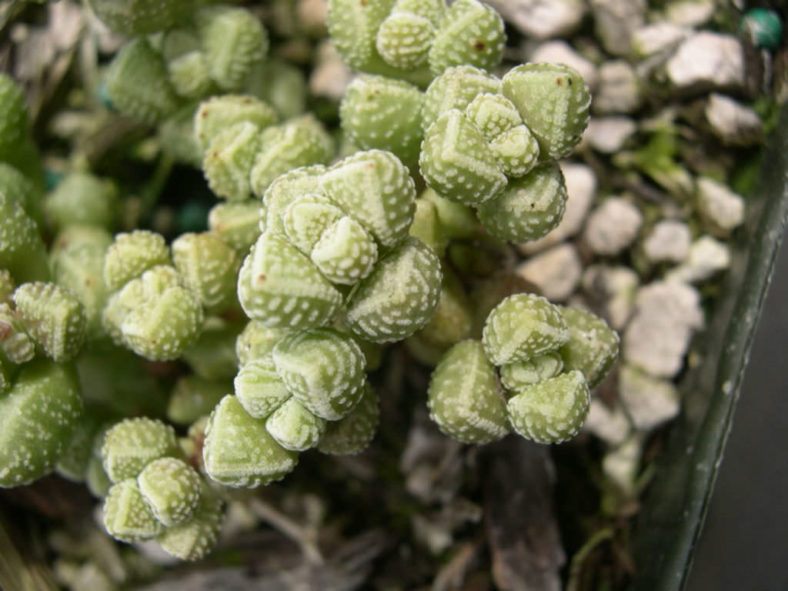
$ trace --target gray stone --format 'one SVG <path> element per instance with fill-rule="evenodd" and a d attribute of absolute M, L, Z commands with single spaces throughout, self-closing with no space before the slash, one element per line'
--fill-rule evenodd
<path fill-rule="evenodd" d="M 680 43 L 689 36 L 691 30 L 681 26 L 669 22 L 661 21 L 640 28 L 633 33 L 632 42 L 632 50 L 635 56 L 641 59 L 669 52 L 676 48 Z"/>
<path fill-rule="evenodd" d="M 745 81 L 743 49 L 740 41 L 734 36 L 705 31 L 694 34 L 684 41 L 667 63 L 666 67 L 668 78 L 672 85 L 680 90 L 692 89 L 697 90 L 713 88 L 739 90 L 743 89 Z"/>
<path fill-rule="evenodd" d="M 309 89 L 313 95 L 326 97 L 338 101 L 344 96 L 345 92 L 353 77 L 352 71 L 344 62 L 330 41 L 325 41 L 318 47 L 316 65 L 309 79 Z"/>
<path fill-rule="evenodd" d="M 583 290 L 596 305 L 612 328 L 619 331 L 623 330 L 632 314 L 639 285 L 639 277 L 631 268 L 621 266 L 613 267 L 605 265 L 592 265 L 587 268 L 582 279 Z"/>
<path fill-rule="evenodd" d="M 581 229 L 591 205 L 595 197 L 597 182 L 593 170 L 587 165 L 561 161 L 560 166 L 564 176 L 567 189 L 567 200 L 564 215 L 559 225 L 542 238 L 519 245 L 519 250 L 526 255 L 533 254 L 563 241 L 577 234 Z"/>
<path fill-rule="evenodd" d="M 676 281 L 658 281 L 643 287 L 637 292 L 635 313 L 624 331 L 622 353 L 625 361 L 637 366 L 652 376 L 662 378 L 672 378 L 680 371 L 693 334 L 704 325 L 699 293 L 692 286 Z"/>
<path fill-rule="evenodd" d="M 655 225 L 643 242 L 643 250 L 646 257 L 651 263 L 660 263 L 664 262 L 681 263 L 689 254 L 692 239 L 690 230 L 686 223 L 678 220 L 662 220 Z"/>
<path fill-rule="evenodd" d="M 583 426 L 583 430 L 591 433 L 609 444 L 616 445 L 623 443 L 630 433 L 632 428 L 629 420 L 619 405 L 611 409 L 597 398 L 592 398 L 590 403 L 589 412 L 585 422 Z"/>
<path fill-rule="evenodd" d="M 544 39 L 569 35 L 577 29 L 581 22 L 586 10 L 584 0 L 485 0 L 485 2 L 495 7 L 505 19 L 521 32 L 527 36 L 538 39 Z"/>
<path fill-rule="evenodd" d="M 595 113 L 604 114 L 628 114 L 636 110 L 641 105 L 641 90 L 637 74 L 628 62 L 621 60 L 615 60 L 604 63 L 600 68 L 597 89 L 593 96 L 592 105 Z"/>
<path fill-rule="evenodd" d="M 719 237 L 726 237 L 744 221 L 745 205 L 743 198 L 732 191 L 726 186 L 708 177 L 700 177 L 697 182 L 697 205 L 698 213 L 706 224 L 710 232 Z"/>
<path fill-rule="evenodd" d="M 540 293 L 552 301 L 563 302 L 574 292 L 580 280 L 582 272 L 582 265 L 576 249 L 572 244 L 565 243 L 554 247 L 535 256 L 523 263 L 517 268 L 517 272 L 522 278 L 536 286 Z"/>
<path fill-rule="evenodd" d="M 616 255 L 629 246 L 635 239 L 642 224 L 642 215 L 637 207 L 622 197 L 612 197 L 607 199 L 589 215 L 584 233 L 584 240 L 595 253 L 602 255 Z"/>
<path fill-rule="evenodd" d="M 666 10 L 666 16 L 669 21 L 678 25 L 690 27 L 698 27 L 709 21 L 713 15 L 716 8 L 714 0 L 683 0 L 668 3 Z"/>
<path fill-rule="evenodd" d="M 637 494 L 637 483 L 640 467 L 643 444 L 642 434 L 634 433 L 630 438 L 620 445 L 606 453 L 602 461 L 602 470 L 605 476 L 615 484 L 620 492 L 629 497 L 635 498 Z"/>
<path fill-rule="evenodd" d="M 541 44 L 534 49 L 530 56 L 529 61 L 534 62 L 560 63 L 574 68 L 584 79 L 590 88 L 594 88 L 596 86 L 598 75 L 596 66 L 590 61 L 575 51 L 569 44 L 564 41 L 558 40 L 553 40 Z"/>
<path fill-rule="evenodd" d="M 625 365 L 620 368 L 618 381 L 620 401 L 636 429 L 646 431 L 651 430 L 676 416 L 680 408 L 678 391 L 671 381 L 652 377 L 634 367 Z"/>
<path fill-rule="evenodd" d="M 742 105 L 733 99 L 724 95 L 712 93 L 706 105 L 705 116 L 713 132 L 725 145 L 740 146 L 758 145 L 763 139 L 763 128 L 761 119 L 755 111 Z"/>
<path fill-rule="evenodd" d="M 731 258 L 729 246 L 710 236 L 706 235 L 701 237 L 693 243 L 687 259 L 684 263 L 667 274 L 666 279 L 670 281 L 681 281 L 689 283 L 697 283 L 705 281 L 729 267 Z"/>
<path fill-rule="evenodd" d="M 604 47 L 609 53 L 622 56 L 630 54 L 632 32 L 644 25 L 647 4 L 645 0 L 590 0 L 591 9 L 594 16 L 596 31 Z"/>
<path fill-rule="evenodd" d="M 637 127 L 634 121 L 628 117 L 618 116 L 611 117 L 596 117 L 591 119 L 584 135 L 584 139 L 594 150 L 608 154 L 616 153 L 622 149 L 626 141 L 637 131 Z"/>

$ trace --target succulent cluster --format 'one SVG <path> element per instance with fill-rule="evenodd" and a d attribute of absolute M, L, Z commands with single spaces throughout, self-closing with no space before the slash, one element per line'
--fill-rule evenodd
<path fill-rule="evenodd" d="M 342 125 L 348 136 L 362 148 L 378 148 L 392 151 L 413 167 L 417 164 L 426 184 L 440 195 L 475 209 L 482 224 L 491 234 L 504 240 L 522 242 L 541 238 L 561 221 L 566 199 L 565 182 L 555 159 L 567 156 L 579 141 L 588 121 L 590 94 L 584 81 L 571 67 L 555 64 L 525 64 L 513 68 L 501 79 L 479 68 L 467 65 L 448 68 L 433 80 L 425 92 L 405 82 L 380 76 L 362 76 L 351 84 L 341 106 Z"/>
<path fill-rule="evenodd" d="M 187 561 L 201 557 L 217 542 L 223 502 L 235 488 L 253 488 L 279 480 L 296 467 L 300 453 L 355 454 L 372 441 L 379 421 L 379 403 L 370 374 L 380 365 L 384 346 L 404 341 L 414 357 L 435 368 L 428 394 L 431 415 L 445 433 L 466 443 L 487 443 L 513 431 L 539 442 L 558 442 L 575 435 L 588 410 L 590 389 L 604 376 L 618 353 L 618 336 L 591 313 L 559 307 L 518 287 L 477 289 L 477 300 L 465 293 L 475 253 L 447 254 L 454 241 L 487 240 L 490 244 L 537 239 L 557 225 L 563 214 L 567 188 L 555 159 L 568 155 L 586 126 L 590 98 L 582 77 L 566 66 L 525 64 L 499 78 L 487 71 L 500 65 L 504 41 L 503 21 L 492 8 L 475 0 L 387 0 L 380 2 L 331 0 L 328 25 L 336 47 L 351 66 L 363 72 L 349 88 L 340 108 L 345 144 L 340 158 L 335 140 L 316 116 L 300 114 L 272 96 L 281 70 L 266 68 L 268 34 L 254 12 L 211 2 L 91 0 L 92 9 L 110 28 L 132 37 L 108 67 L 104 82 L 113 107 L 143 125 L 157 125 L 162 150 L 201 170 L 211 191 L 222 200 L 208 214 L 208 231 L 183 233 L 169 244 L 162 233 L 118 223 L 121 203 L 116 185 L 77 166 L 43 199 L 34 158 L 17 168 L 12 145 L 29 142 L 22 94 L 9 78 L 0 77 L 0 387 L 0 487 L 26 484 L 55 469 L 68 478 L 84 481 L 104 502 L 104 523 L 109 534 L 126 543 L 154 539 L 168 552 Z M 164 366 L 177 376 L 166 409 L 144 396 L 160 397 L 161 387 L 151 374 Z M 190 432 L 182 439 L 163 421 L 138 415 L 164 417 Z"/>
<path fill-rule="evenodd" d="M 458 0 L 447 7 L 445 0 L 387 0 L 372 2 L 349 0 L 331 0 L 329 6 L 328 25 L 332 40 L 345 61 L 353 68 L 361 72 L 384 75 L 391 78 L 404 79 L 423 85 L 449 67 L 466 64 L 488 69 L 496 67 L 502 59 L 505 37 L 503 20 L 495 10 L 477 0 Z"/>
<path fill-rule="evenodd" d="M 590 313 L 576 308 L 555 306 L 544 298 L 530 294 L 516 294 L 505 299 L 488 315 L 481 340 L 464 340 L 452 347 L 441 360 L 433 373 L 428 393 L 431 415 L 444 433 L 465 443 L 488 443 L 499 439 L 513 430 L 525 438 L 541 443 L 558 443 L 576 435 L 588 414 L 590 397 L 589 392 L 606 374 L 618 355 L 619 336 L 602 320 Z"/>
<path fill-rule="evenodd" d="M 184 560 L 197 560 L 213 547 L 218 537 L 222 519 L 222 502 L 196 470 L 184 460 L 183 453 L 173 429 L 162 422 L 144 418 L 124 420 L 106 431 L 101 452 L 104 470 L 112 484 L 107 493 L 103 508 L 104 523 L 108 532 L 117 539 L 128 542 L 155 539 L 165 551 Z"/>

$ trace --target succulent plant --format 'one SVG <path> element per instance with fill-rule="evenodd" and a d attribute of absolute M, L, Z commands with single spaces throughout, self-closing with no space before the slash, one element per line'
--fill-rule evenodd
<path fill-rule="evenodd" d="M 422 84 L 449 67 L 466 63 L 490 69 L 500 64 L 505 37 L 502 19 L 495 10 L 475 0 L 460 0 L 447 7 L 443 0 L 400 0 L 396 1 L 353 3 L 349 0 L 332 0 L 329 4 L 328 27 L 333 41 L 339 52 L 351 67 L 364 72 L 413 81 Z"/>
<path fill-rule="evenodd" d="M 14 487 L 29 483 L 51 472 L 70 441 L 82 412 L 82 403 L 79 387 L 73 367 L 48 360 L 35 360 L 22 366 L 7 392 L 0 396 L 0 487 Z"/>
<path fill-rule="evenodd" d="M 589 312 L 569 307 L 559 307 L 539 296 L 523 293 L 506 297 L 488 314 L 481 341 L 465 340 L 453 346 L 442 358 L 433 372 L 428 393 L 430 416 L 446 434 L 465 443 L 481 444 L 496 440 L 512 430 L 526 438 L 541 443 L 559 443 L 576 435 L 588 415 L 590 400 L 589 390 L 605 376 L 618 354 L 618 337 L 604 322 Z"/>
<path fill-rule="evenodd" d="M 88 0 L 93 12 L 112 30 L 129 37 L 105 70 L 106 107 L 138 122 L 136 134 L 155 126 L 154 135 L 133 145 L 141 167 L 159 157 L 158 171 L 143 185 L 97 177 L 92 155 L 75 154 L 60 180 L 64 158 L 46 159 L 52 190 L 45 196 L 41 163 L 34 151 L 23 94 L 10 78 L 0 74 L 0 424 L 0 487 L 25 485 L 55 469 L 103 498 L 104 529 L 117 540 L 129 543 L 153 540 L 174 557 L 196 561 L 216 546 L 227 500 L 245 497 L 229 489 L 261 487 L 280 480 L 296 468 L 301 453 L 357 454 L 373 442 L 381 413 L 374 372 L 386 360 L 385 347 L 402 341 L 418 361 L 435 366 L 427 393 L 430 415 L 445 434 L 467 444 L 490 443 L 513 432 L 542 443 L 562 441 L 575 435 L 589 410 L 589 389 L 601 381 L 615 360 L 619 340 L 603 321 L 586 311 L 556 306 L 507 280 L 477 287 L 483 296 L 468 296 L 477 278 L 468 269 L 492 269 L 507 244 L 542 237 L 559 223 L 564 212 L 567 186 L 555 159 L 569 155 L 587 125 L 589 93 L 578 73 L 563 65 L 525 64 L 497 77 L 505 40 L 503 20 L 492 7 L 477 0 L 330 0 L 327 24 L 339 54 L 361 74 L 351 83 L 339 108 L 342 130 L 336 130 L 335 113 L 309 100 L 299 51 L 312 46 L 301 42 L 267 60 L 270 41 L 279 42 L 285 26 L 273 17 L 271 38 L 255 11 L 214 1 Z M 194 219 L 167 216 L 169 205 L 150 211 L 173 162 L 200 169 L 211 192 L 222 201 L 211 206 L 189 195 Z M 189 435 L 179 438 L 164 417 Z M 101 109 L 101 120 L 119 118 Z M 289 10 L 282 2 L 270 14 Z"/>
<path fill-rule="evenodd" d="M 104 503 L 104 523 L 108 533 L 120 541 L 133 542 L 155 538 L 164 550 L 184 560 L 196 560 L 212 549 L 218 537 L 222 516 L 222 504 L 196 470 L 185 462 L 173 429 L 160 421 L 144 418 L 122 420 L 106 432 L 101 452 L 106 473 L 113 483 L 107 493 Z"/>

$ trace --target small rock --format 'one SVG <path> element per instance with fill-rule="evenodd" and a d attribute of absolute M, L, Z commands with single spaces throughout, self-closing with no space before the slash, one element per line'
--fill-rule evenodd
<path fill-rule="evenodd" d="M 625 442 L 607 453 L 602 460 L 602 469 L 604 474 L 617 485 L 621 492 L 630 497 L 637 497 L 637 477 L 639 472 L 642 452 L 642 443 L 641 436 L 636 433 Z"/>
<path fill-rule="evenodd" d="M 703 90 L 711 88 L 728 88 L 734 90 L 744 89 L 745 79 L 743 47 L 735 36 L 703 31 L 695 34 L 685 40 L 667 63 L 667 75 L 673 86 L 680 90 Z"/>
<path fill-rule="evenodd" d="M 605 49 L 610 53 L 616 55 L 626 55 L 630 53 L 632 32 L 644 25 L 647 0 L 590 0 L 591 9 L 594 16 L 596 31 Z"/>
<path fill-rule="evenodd" d="M 599 309 L 612 328 L 619 331 L 623 330 L 632 314 L 639 285 L 639 277 L 631 268 L 621 266 L 613 267 L 603 265 L 591 265 L 585 272 L 582 281 L 583 289 L 595 305 L 595 309 Z"/>
<path fill-rule="evenodd" d="M 604 117 L 600 118 L 592 118 L 585 132 L 585 139 L 594 150 L 608 154 L 616 153 L 622 149 L 626 141 L 637 131 L 637 127 L 635 123 L 632 119 L 625 117 Z"/>
<path fill-rule="evenodd" d="M 626 114 L 634 112 L 641 105 L 641 92 L 638 77 L 631 65 L 622 60 L 608 61 L 600 67 L 598 87 L 594 94 L 592 103 L 594 112 L 602 114 Z"/>
<path fill-rule="evenodd" d="M 566 36 L 575 31 L 581 22 L 585 12 L 585 2 L 581 0 L 552 0 L 548 2 L 541 0 L 484 0 L 489 4 L 496 8 L 506 21 L 510 22 L 514 27 L 527 36 L 538 39 Z"/>
<path fill-rule="evenodd" d="M 303 30 L 316 35 L 324 34 L 326 29 L 326 22 L 328 11 L 328 0 L 299 0 L 297 7 L 297 13 L 300 26 Z"/>
<path fill-rule="evenodd" d="M 563 173 L 567 189 L 567 198 L 564 215 L 559 225 L 543 237 L 537 240 L 521 244 L 517 247 L 523 254 L 530 255 L 562 242 L 578 233 L 582 227 L 589 209 L 595 197 L 597 182 L 593 171 L 588 165 L 566 162 L 561 162 L 560 166 Z"/>
<path fill-rule="evenodd" d="M 663 21 L 643 26 L 633 33 L 632 42 L 632 50 L 635 56 L 641 59 L 652 56 L 669 52 L 676 48 L 680 42 L 687 38 L 690 33 L 690 29 L 668 22 Z"/>
<path fill-rule="evenodd" d="M 679 392 L 671 381 L 650 376 L 634 367 L 625 365 L 619 371 L 619 395 L 621 403 L 636 429 L 648 431 L 673 418 L 679 413 Z"/>
<path fill-rule="evenodd" d="M 629 363 L 637 366 L 654 377 L 671 378 L 680 371 L 694 331 L 703 326 L 703 314 L 700 305 L 700 296 L 696 289 L 684 283 L 675 281 L 659 281 L 643 287 L 637 293 L 635 312 L 624 333 L 622 350 L 624 359 Z"/>
<path fill-rule="evenodd" d="M 590 88 L 594 88 L 597 82 L 598 73 L 595 65 L 590 61 L 575 51 L 566 41 L 555 40 L 543 43 L 534 49 L 530 56 L 529 61 L 534 62 L 560 63 L 574 68 L 584 79 Z"/>
<path fill-rule="evenodd" d="M 685 0 L 683 1 L 676 1 L 668 3 L 666 10 L 666 16 L 669 21 L 677 25 L 692 27 L 698 27 L 709 21 L 713 15 L 716 7 L 714 0 Z"/>
<path fill-rule="evenodd" d="M 705 109 L 705 116 L 713 132 L 725 145 L 740 146 L 746 146 L 758 144 L 762 141 L 763 133 L 762 122 L 759 116 L 755 111 L 740 104 L 729 97 L 715 93 L 710 96 Z"/>
<path fill-rule="evenodd" d="M 583 430 L 591 433 L 609 444 L 616 445 L 623 443 L 631 431 L 631 425 L 629 420 L 621 408 L 617 406 L 612 409 L 610 409 L 602 402 L 597 398 L 592 398 L 590 403 L 589 412 L 586 421 L 583 426 Z"/>
<path fill-rule="evenodd" d="M 589 215 L 584 234 L 584 238 L 589 247 L 596 253 L 602 255 L 613 255 L 617 254 L 630 245 L 635 239 L 642 223 L 642 215 L 637 207 L 622 197 L 613 197 L 606 200 Z"/>
<path fill-rule="evenodd" d="M 582 265 L 576 249 L 572 244 L 565 243 L 554 247 L 535 256 L 518 267 L 517 272 L 522 278 L 536 286 L 541 294 L 553 301 L 560 302 L 565 301 L 575 290 L 580 280 L 582 272 Z"/>
<path fill-rule="evenodd" d="M 732 191 L 726 186 L 708 177 L 700 177 L 697 182 L 697 204 L 698 212 L 712 234 L 725 238 L 744 221 L 745 207 L 743 198 Z"/>
<path fill-rule="evenodd" d="M 316 65 L 309 79 L 309 85 L 310 91 L 313 95 L 326 97 L 337 101 L 341 100 L 353 77 L 352 71 L 344 62 L 330 41 L 321 43 L 317 51 Z"/>
<path fill-rule="evenodd" d="M 657 223 L 643 242 L 643 250 L 646 257 L 652 263 L 670 262 L 677 263 L 682 262 L 689 254 L 692 239 L 690 230 L 686 223 L 676 220 L 664 220 Z"/>
<path fill-rule="evenodd" d="M 681 281 L 689 283 L 703 282 L 717 273 L 726 269 L 730 266 L 730 250 L 727 245 L 707 235 L 701 237 L 693 243 L 686 261 L 681 265 L 670 272 L 665 278 L 670 281 Z"/>

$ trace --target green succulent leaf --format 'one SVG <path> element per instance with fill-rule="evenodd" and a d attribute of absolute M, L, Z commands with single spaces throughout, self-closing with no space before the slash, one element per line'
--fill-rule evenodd
<path fill-rule="evenodd" d="M 261 130 L 278 123 L 278 116 L 270 105 L 253 96 L 236 94 L 223 94 L 211 98 L 201 103 L 194 116 L 194 135 L 203 151 L 207 150 L 214 138 L 221 132 L 239 123 L 252 123 Z"/>
<path fill-rule="evenodd" d="M 507 434 L 510 429 L 508 424 L 504 397 L 500 389 L 494 367 L 487 358 L 482 343 L 474 340 L 465 340 L 453 346 L 443 357 L 432 374 L 428 391 L 428 404 L 431 418 L 435 421 L 443 433 L 464 443 L 483 444 L 498 440 Z"/>
<path fill-rule="evenodd" d="M 190 518 L 196 510 L 199 504 L 202 487 L 202 482 L 198 473 L 190 466 L 180 459 L 169 457 L 152 460 L 137 477 L 137 481 L 140 492 L 152 511 L 157 520 L 168 527 L 182 523 Z"/>
<path fill-rule="evenodd" d="M 269 43 L 266 30 L 252 12 L 242 8 L 223 6 L 212 6 L 201 9 L 196 16 L 198 33 L 204 50 L 205 59 L 212 78 L 223 91 L 236 91 L 241 89 L 255 65 L 262 61 L 268 50 Z"/>
<path fill-rule="evenodd" d="M 140 35 L 168 29 L 182 21 L 194 7 L 194 2 L 190 0 L 88 0 L 89 5 L 98 18 L 114 31 L 127 35 Z"/>
<path fill-rule="evenodd" d="M 27 332 L 36 342 L 48 357 L 60 363 L 73 359 L 79 352 L 84 341 L 86 320 L 85 311 L 81 303 L 69 292 L 53 283 L 30 282 L 17 287 L 13 297 L 17 312 Z"/>
<path fill-rule="evenodd" d="M 408 165 L 414 165 L 417 161 L 423 134 L 421 126 L 421 112 L 424 96 L 417 87 L 403 81 L 395 80 L 381 76 L 358 76 L 348 87 L 340 105 L 340 114 L 343 130 L 351 141 L 363 149 L 378 149 L 390 151 Z"/>
<path fill-rule="evenodd" d="M 450 7 L 446 14 L 429 51 L 429 63 L 431 72 L 436 76 L 452 66 L 465 65 L 475 66 L 489 70 L 500 64 L 506 39 L 503 20 L 495 9 L 476 0 L 457 0 Z"/>
<path fill-rule="evenodd" d="M 266 232 L 257 241 L 243 263 L 238 279 L 238 294 L 241 305 L 248 316 L 272 328 L 304 329 L 324 325 L 336 314 L 342 302 L 342 295 L 317 269 L 311 261 L 286 240 Z"/>
<path fill-rule="evenodd" d="M 528 360 L 557 349 L 569 341 L 570 335 L 567 325 L 559 308 L 543 297 L 530 294 L 515 294 L 506 298 L 490 312 L 483 330 L 482 341 L 485 351 L 491 362 L 497 366 Z"/>
<path fill-rule="evenodd" d="M 122 113 L 150 125 L 159 123 L 175 113 L 181 104 L 169 79 L 166 65 L 161 55 L 143 38 L 138 38 L 123 47 L 113 60 L 106 74 L 106 87 L 113 106 Z"/>
<path fill-rule="evenodd" d="M 45 360 L 37 360 L 23 366 L 10 389 L 0 397 L 0 487 L 13 487 L 27 484 L 49 473 L 65 451 L 74 433 L 82 413 L 82 403 L 77 379 L 72 367 Z"/>
<path fill-rule="evenodd" d="M 550 352 L 525 361 L 514 362 L 500 367 L 500 380 L 507 390 L 516 391 L 559 375 L 565 366 L 560 354 L 556 352 Z"/>
<path fill-rule="evenodd" d="M 466 205 L 477 206 L 492 199 L 506 187 L 507 179 L 504 170 L 479 129 L 460 110 L 452 109 L 443 113 L 426 131 L 419 162 L 422 174 L 429 185 L 441 195 Z"/>
<path fill-rule="evenodd" d="M 590 399 L 587 383 L 581 371 L 573 370 L 522 389 L 508 401 L 507 410 L 511 424 L 515 431 L 524 437 L 539 443 L 560 443 L 576 435 L 588 414 Z"/>
<path fill-rule="evenodd" d="M 120 483 L 128 479 L 135 479 L 151 461 L 164 457 L 179 457 L 180 451 L 174 430 L 169 426 L 157 420 L 142 417 L 125 419 L 108 430 L 104 436 L 101 452 L 104 469 L 113 483 Z"/>
<path fill-rule="evenodd" d="M 269 416 L 286 401 L 291 397 L 291 393 L 278 373 L 272 357 L 269 353 L 267 356 L 251 360 L 242 366 L 234 381 L 234 391 L 238 400 L 248 414 L 255 418 L 263 419 Z"/>
<path fill-rule="evenodd" d="M 392 247 L 404 239 L 412 222 L 416 197 L 415 184 L 408 170 L 396 156 L 389 152 L 378 150 L 369 150 L 354 154 L 342 160 L 323 173 L 320 178 L 320 186 L 331 200 L 361 224 L 382 247 Z"/>
<path fill-rule="evenodd" d="M 523 242 L 537 239 L 543 236 L 560 223 L 564 213 L 567 196 L 565 181 L 559 166 L 554 162 L 548 162 L 538 166 L 521 178 L 512 180 L 499 195 L 479 206 L 477 213 L 481 222 L 494 236 L 508 241 Z"/>
<path fill-rule="evenodd" d="M 270 435 L 283 447 L 290 450 L 300 452 L 317 446 L 325 430 L 327 421 L 310 412 L 296 397 L 291 397 L 269 416 L 266 422 L 266 428 Z"/>
<path fill-rule="evenodd" d="M 321 328 L 287 335 L 276 344 L 273 351 L 273 359 L 277 372 L 289 391 L 311 412 L 321 418 L 332 421 L 339 420 L 349 413 L 360 399 L 365 375 L 364 369 L 366 361 L 363 353 L 354 339 L 331 328 Z"/>
<path fill-rule="evenodd" d="M 213 549 L 217 542 L 221 529 L 223 517 L 223 502 L 205 486 L 198 505 L 192 517 L 188 521 L 168 528 L 155 539 L 168 554 L 186 561 L 195 561 L 202 558 Z"/>
<path fill-rule="evenodd" d="M 429 247 L 415 238 L 410 237 L 379 261 L 370 275 L 361 281 L 347 305 L 345 322 L 350 331 L 360 338 L 376 343 L 395 342 L 408 337 L 421 328 L 429 321 L 439 302 L 442 276 L 439 259 Z"/>
<path fill-rule="evenodd" d="M 127 542 L 135 542 L 152 538 L 161 533 L 164 527 L 156 518 L 149 506 L 144 499 L 135 480 L 131 478 L 113 485 L 109 490 L 103 506 L 104 525 L 108 533 L 116 539 Z"/>
<path fill-rule="evenodd" d="M 605 321 L 590 312 L 572 307 L 562 307 L 561 312 L 569 329 L 570 339 L 559 351 L 567 370 L 579 370 L 583 373 L 591 388 L 597 385 L 607 374 L 618 356 L 620 339 L 617 333 L 609 327 Z"/>
<path fill-rule="evenodd" d="M 378 425 L 380 412 L 378 397 L 370 385 L 365 382 L 361 399 L 350 413 L 338 421 L 328 422 L 325 431 L 318 446 L 320 452 L 333 455 L 351 455 L 360 453 L 366 449 L 374 437 Z"/>
<path fill-rule="evenodd" d="M 284 449 L 267 432 L 264 419 L 256 419 L 249 415 L 234 396 L 226 396 L 213 411 L 206 427 L 203 457 L 205 469 L 210 478 L 224 485 L 234 487 L 254 488 L 279 480 L 295 468 L 298 457 L 297 453 Z"/>
<path fill-rule="evenodd" d="M 529 63 L 512 68 L 504 77 L 502 83 L 502 93 L 515 104 L 524 122 L 539 142 L 543 158 L 562 158 L 568 156 L 579 141 L 588 123 L 591 97 L 588 87 L 582 77 L 572 68 L 563 64 Z"/>
<path fill-rule="evenodd" d="M 116 291 L 123 287 L 126 283 L 142 275 L 144 271 L 159 265 L 170 265 L 170 253 L 162 235 L 153 232 L 144 230 L 136 230 L 129 233 L 121 233 L 116 235 L 113 243 L 107 251 L 104 264 L 104 282 L 111 291 Z"/>

